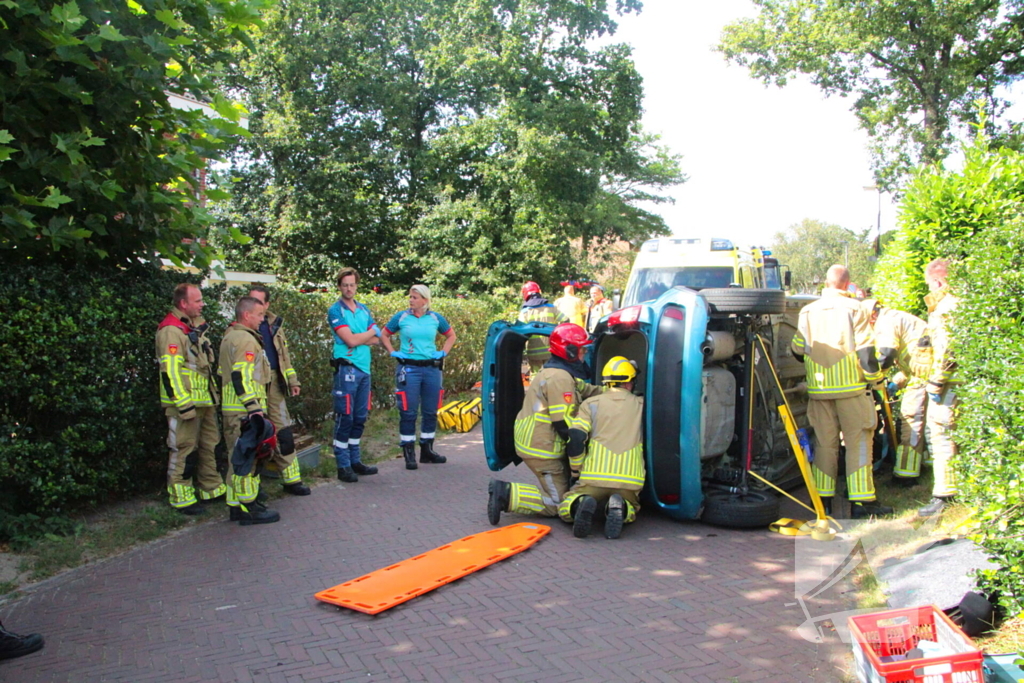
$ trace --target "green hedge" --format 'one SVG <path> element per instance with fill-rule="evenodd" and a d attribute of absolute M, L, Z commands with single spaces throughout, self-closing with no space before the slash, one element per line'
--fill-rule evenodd
<path fill-rule="evenodd" d="M 5 374 L 0 400 L 0 497 L 8 511 L 50 512 L 152 488 L 161 478 L 166 466 L 162 412 L 155 396 L 158 387 L 153 345 L 155 326 L 167 311 L 173 286 L 187 277 L 142 266 L 103 273 L 80 267 L 6 265 L 0 279 L 0 360 Z"/>

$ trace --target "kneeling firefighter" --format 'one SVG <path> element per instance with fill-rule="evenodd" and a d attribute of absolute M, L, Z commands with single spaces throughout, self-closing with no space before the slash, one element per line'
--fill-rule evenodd
<path fill-rule="evenodd" d="M 569 488 L 569 469 L 565 452 L 569 434 L 568 420 L 582 400 L 600 392 L 602 388 L 586 383 L 590 372 L 584 361 L 585 351 L 592 341 L 584 328 L 572 323 L 561 323 L 554 328 L 549 339 L 551 357 L 535 376 L 526 392 L 523 405 L 516 419 L 514 436 L 516 453 L 537 477 L 539 486 L 491 480 L 489 487 L 488 518 L 492 525 L 498 524 L 502 512 L 553 517 L 558 515 L 558 507 Z"/>
<path fill-rule="evenodd" d="M 584 400 L 575 416 L 569 419 L 569 440 L 567 452 L 573 476 L 579 478 L 559 505 L 559 515 L 564 521 L 573 523 L 574 536 L 582 538 L 589 534 L 593 515 L 599 505 L 605 508 L 605 536 L 610 539 L 618 538 L 624 524 L 633 522 L 640 507 L 638 495 L 645 481 L 645 469 L 642 438 L 643 398 L 632 394 L 637 372 L 635 363 L 617 355 L 604 364 L 601 381 L 608 388 L 604 393 Z"/>

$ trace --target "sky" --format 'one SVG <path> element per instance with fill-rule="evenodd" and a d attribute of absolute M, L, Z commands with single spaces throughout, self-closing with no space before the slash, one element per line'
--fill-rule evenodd
<path fill-rule="evenodd" d="M 757 12 L 748 0 L 645 0 L 642 13 L 616 18 L 620 26 L 612 41 L 630 43 L 634 48 L 634 61 L 645 82 L 644 129 L 662 136 L 661 142 L 682 157 L 681 166 L 689 181 L 670 191 L 676 204 L 654 207 L 676 236 L 724 236 L 743 246 L 770 245 L 773 235 L 809 217 L 858 231 L 877 228 L 879 197 L 873 186 L 867 135 L 859 130 L 848 99 L 826 97 L 806 80 L 794 79 L 784 88 L 764 85 L 750 77 L 745 67 L 727 64 L 721 54 L 713 51 L 724 25 Z M 881 231 L 895 228 L 895 209 L 888 195 L 882 195 Z"/>

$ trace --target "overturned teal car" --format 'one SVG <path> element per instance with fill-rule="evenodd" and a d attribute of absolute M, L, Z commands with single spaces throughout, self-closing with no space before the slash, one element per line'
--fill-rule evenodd
<path fill-rule="evenodd" d="M 797 484 L 800 474 L 777 410 L 779 391 L 768 367 L 755 348 L 755 335 L 764 340 L 799 425 L 806 424 L 806 394 L 800 391 L 804 376 L 803 366 L 790 355 L 789 346 L 801 307 L 816 297 L 789 297 L 780 289 L 719 288 L 698 290 L 676 285 L 654 299 L 616 310 L 598 324 L 587 359 L 592 374 L 613 356 L 622 355 L 638 363 L 637 393 L 645 396 L 645 456 L 647 471 L 643 504 L 679 520 L 698 520 L 730 527 L 763 527 L 778 519 L 779 500 L 770 489 L 745 472 L 749 470 L 785 489 Z M 490 326 L 486 342 L 482 386 L 484 444 L 488 465 L 493 472 L 519 462 L 513 444 L 514 422 L 524 397 L 523 352 L 529 336 L 551 334 L 552 324 L 496 322 Z M 752 403 L 746 387 L 754 387 Z"/>

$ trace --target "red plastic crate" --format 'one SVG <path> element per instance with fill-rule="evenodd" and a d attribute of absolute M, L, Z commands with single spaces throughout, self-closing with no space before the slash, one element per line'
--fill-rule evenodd
<path fill-rule="evenodd" d="M 933 606 L 893 610 L 850 617 L 849 621 L 858 678 L 863 683 L 984 683 L 982 663 L 983 654 L 963 632 L 940 610 Z M 880 661 L 882 657 L 904 654 L 916 646 L 919 640 L 935 641 L 956 653 L 942 656 L 889 662 Z"/>

